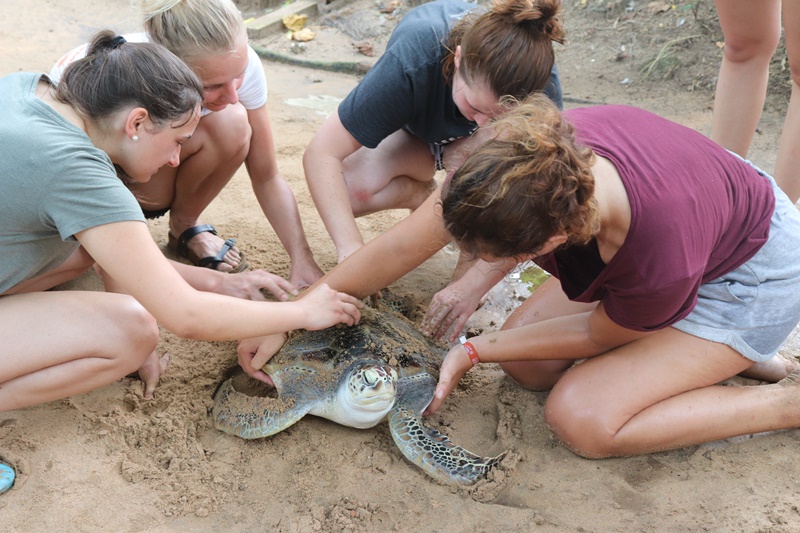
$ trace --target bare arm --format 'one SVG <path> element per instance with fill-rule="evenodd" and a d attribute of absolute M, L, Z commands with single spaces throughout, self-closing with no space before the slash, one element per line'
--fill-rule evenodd
<path fill-rule="evenodd" d="M 362 298 L 375 293 L 397 280 L 424 262 L 447 244 L 452 239 L 443 226 L 440 203 L 440 193 L 437 189 L 417 210 L 359 249 L 322 278 L 318 283 L 325 283 L 337 290 Z"/>
<path fill-rule="evenodd" d="M 199 291 L 211 292 L 234 297 L 262 301 L 266 299 L 261 289 L 265 290 L 281 301 L 287 301 L 298 294 L 297 288 L 288 281 L 279 276 L 263 270 L 250 270 L 234 274 L 219 271 L 212 269 L 194 266 L 179 262 L 169 260 L 173 267 L 190 286 Z"/>
<path fill-rule="evenodd" d="M 196 290 L 189 285 L 163 255 L 153 241 L 144 223 L 131 221 L 102 225 L 82 231 L 75 236 L 105 272 L 121 289 L 135 298 L 160 322 L 169 330 L 183 337 L 204 340 L 234 340 L 272 334 L 301 328 L 320 329 L 340 322 L 352 325 L 359 319 L 358 300 L 325 288 L 300 300 L 289 302 L 257 302 Z"/>
<path fill-rule="evenodd" d="M 481 362 L 500 362 L 569 359 L 575 360 L 595 356 L 645 336 L 650 333 L 634 331 L 620 326 L 611 321 L 601 304 L 592 311 L 553 318 L 519 327 L 486 334 L 471 338 L 470 342 L 478 353 Z M 448 353 L 442 365 L 440 376 L 434 399 L 426 412 L 431 413 L 435 412 L 467 371 L 473 366 L 463 346 L 457 344 Z"/>
<path fill-rule="evenodd" d="M 354 218 L 348 190 L 343 176 L 343 163 L 346 158 L 360 148 L 361 144 L 346 130 L 339 119 L 338 113 L 334 113 L 326 121 L 313 137 L 303 156 L 303 165 L 310 192 L 321 218 L 336 247 L 338 256 L 340 262 L 363 245 L 363 240 Z"/>
<path fill-rule="evenodd" d="M 252 129 L 250 149 L 245 162 L 256 197 L 264 213 L 291 259 L 292 269 L 290 281 L 300 287 L 307 286 L 321 277 L 323 273 L 314 260 L 304 232 L 295 196 L 289 185 L 280 173 L 277 164 L 273 136 L 266 105 L 256 109 L 247 111 L 249 123 Z"/>

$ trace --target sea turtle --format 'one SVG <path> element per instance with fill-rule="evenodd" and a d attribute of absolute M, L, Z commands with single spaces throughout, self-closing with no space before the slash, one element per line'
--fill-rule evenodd
<path fill-rule="evenodd" d="M 502 460 L 506 453 L 490 458 L 480 457 L 451 442 L 449 438 L 427 424 L 421 415 L 433 397 L 444 350 L 422 334 L 408 321 L 392 312 L 364 307 L 360 324 L 352 327 L 336 326 L 320 331 L 303 331 L 290 338 L 263 369 L 273 380 L 277 397 L 246 395 L 240 379 L 229 378 L 220 385 L 214 397 L 213 418 L 218 429 L 248 439 L 267 437 L 283 431 L 308 414 L 323 417 L 343 425 L 358 428 L 373 427 L 387 417 L 392 436 L 403 455 L 435 479 L 450 485 L 471 485 L 484 478 Z"/>

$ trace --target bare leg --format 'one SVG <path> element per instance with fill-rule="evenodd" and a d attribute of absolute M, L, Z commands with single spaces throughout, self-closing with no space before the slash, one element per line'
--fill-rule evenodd
<path fill-rule="evenodd" d="M 248 153 L 251 130 L 247 121 L 246 111 L 239 103 L 202 117 L 193 136 L 182 148 L 181 163 L 178 168 L 164 167 L 148 182 L 131 188 L 143 208 L 153 210 L 170 207 L 170 231 L 176 238 L 187 229 L 198 224 L 202 213 L 226 185 L 243 162 Z M 200 257 L 215 256 L 223 244 L 223 238 L 205 232 L 197 235 L 189 241 L 189 248 Z M 225 257 L 226 266 L 221 264 L 219 270 L 230 271 L 239 264 L 240 257 L 238 249 L 234 247 Z"/>
<path fill-rule="evenodd" d="M 789 60 L 792 81 L 791 86 L 791 95 L 780 140 L 774 174 L 777 182 L 791 200 L 796 203 L 800 197 L 800 4 L 788 0 L 783 2 L 783 20 L 786 49 Z"/>
<path fill-rule="evenodd" d="M 663 330 L 576 365 L 553 388 L 546 405 L 546 419 L 566 445 L 581 455 L 592 458 L 640 454 L 678 448 L 740 435 L 800 426 L 800 386 L 767 385 L 747 387 L 721 386 L 716 384 L 749 368 L 752 363 L 727 346 L 698 338 L 671 328 Z"/>
<path fill-rule="evenodd" d="M 354 215 L 357 217 L 384 210 L 401 208 L 416 209 L 430 194 L 436 188 L 432 181 L 435 172 L 433 158 L 428 145 L 401 129 L 385 139 L 374 149 L 361 148 L 344 160 L 344 174 Z"/>
<path fill-rule="evenodd" d="M 780 0 L 766 0 L 759 2 L 744 0 L 715 0 L 725 40 L 725 46 L 715 94 L 711 138 L 724 147 L 745 158 L 761 115 L 766 95 L 769 63 L 778 43 L 781 27 Z"/>
<path fill-rule="evenodd" d="M 76 278 L 88 270 L 94 264 L 94 260 L 86 251 L 83 247 L 79 247 L 67 260 L 56 268 L 39 276 L 32 278 L 20 283 L 4 293 L 6 295 L 33 292 L 44 291 Z"/>
<path fill-rule="evenodd" d="M 753 364 L 751 367 L 739 374 L 743 377 L 775 383 L 787 377 L 793 373 L 800 373 L 800 363 L 791 357 L 791 359 L 780 354 L 766 361 Z"/>
<path fill-rule="evenodd" d="M 564 316 L 591 311 L 596 305 L 570 301 L 562 291 L 558 280 L 551 277 L 533 292 L 531 296 L 519 307 L 513 312 L 503 326 L 503 330 L 510 329 L 560 316 Z M 535 390 L 547 390 L 552 388 L 555 384 L 574 363 L 574 360 L 542 360 L 538 361 L 506 362 L 500 364 L 501 368 L 513 379 L 523 387 Z"/>
<path fill-rule="evenodd" d="M 16 409 L 82 393 L 102 387 L 138 369 L 154 350 L 158 337 L 156 321 L 133 298 L 123 295 L 89 291 L 57 291 L 0 296 L 0 411 Z"/>

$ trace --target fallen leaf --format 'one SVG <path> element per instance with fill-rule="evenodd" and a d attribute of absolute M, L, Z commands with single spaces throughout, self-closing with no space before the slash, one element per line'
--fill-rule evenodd
<path fill-rule="evenodd" d="M 306 22 L 308 16 L 305 14 L 297 15 L 299 14 L 291 14 L 283 17 L 282 20 L 283 23 L 286 28 L 294 32 L 302 30 Z"/>
<path fill-rule="evenodd" d="M 296 41 L 303 42 L 309 41 L 315 38 L 316 34 L 308 28 L 303 28 L 303 29 L 293 32 L 292 39 Z"/>

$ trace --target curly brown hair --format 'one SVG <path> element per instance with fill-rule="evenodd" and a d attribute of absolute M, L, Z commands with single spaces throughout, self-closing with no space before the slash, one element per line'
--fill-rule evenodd
<path fill-rule="evenodd" d="M 454 174 L 443 195 L 442 208 L 445 227 L 463 250 L 475 254 L 487 254 L 498 258 L 528 256 L 538 252 L 551 237 L 560 234 L 567 235 L 567 244 L 587 243 L 599 232 L 599 216 L 594 195 L 595 183 L 591 169 L 595 154 L 587 147 L 576 144 L 573 127 L 550 100 L 541 94 L 535 94 L 519 105 L 515 105 L 492 125 L 493 137 L 474 152 Z"/>
<path fill-rule="evenodd" d="M 496 0 L 489 11 L 481 15 L 470 12 L 452 28 L 447 41 L 448 54 L 444 61 L 443 73 L 450 83 L 455 73 L 454 54 L 457 46 L 461 45 L 462 53 L 459 71 L 467 83 L 485 82 L 497 97 L 511 96 L 521 101 L 533 93 L 546 89 L 555 60 L 552 42 L 564 43 L 565 31 L 561 22 L 561 0 Z"/>

